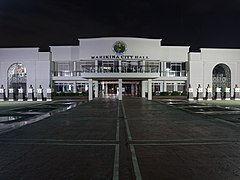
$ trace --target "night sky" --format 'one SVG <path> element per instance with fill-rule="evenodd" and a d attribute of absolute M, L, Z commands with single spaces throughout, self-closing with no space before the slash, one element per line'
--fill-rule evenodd
<path fill-rule="evenodd" d="M 191 46 L 191 51 L 197 51 L 202 47 L 240 48 L 240 0 L 122 0 L 118 1 L 66 0 L 0 0 L 0 47 L 40 47 L 42 51 L 47 51 L 51 45 L 78 45 L 78 38 L 97 37 L 139 37 L 163 39 L 162 45 L 184 45 Z"/>

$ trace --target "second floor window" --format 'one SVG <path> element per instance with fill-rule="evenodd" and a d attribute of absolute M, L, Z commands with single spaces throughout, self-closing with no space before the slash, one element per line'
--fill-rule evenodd
<path fill-rule="evenodd" d="M 69 64 L 63 63 L 59 64 L 58 65 L 58 71 L 69 71 L 70 69 L 69 68 Z"/>
<path fill-rule="evenodd" d="M 181 63 L 175 63 L 167 62 L 166 65 L 166 70 L 169 76 L 185 76 L 186 72 L 186 64 L 185 62 Z"/>

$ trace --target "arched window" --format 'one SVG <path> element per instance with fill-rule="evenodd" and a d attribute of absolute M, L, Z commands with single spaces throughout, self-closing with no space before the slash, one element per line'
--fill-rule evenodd
<path fill-rule="evenodd" d="M 212 73 L 212 83 L 213 91 L 213 95 L 215 95 L 215 92 L 217 87 L 222 89 L 222 92 L 224 92 L 226 87 L 231 88 L 231 71 L 229 67 L 225 64 L 219 64 L 215 66 Z"/>
<path fill-rule="evenodd" d="M 13 88 L 15 93 L 18 94 L 18 90 L 19 88 L 23 88 L 24 89 L 24 93 L 26 94 L 26 90 L 27 76 L 26 67 L 22 66 L 24 65 L 20 63 L 15 63 L 10 66 L 7 73 L 8 73 L 8 89 L 11 88 Z"/>

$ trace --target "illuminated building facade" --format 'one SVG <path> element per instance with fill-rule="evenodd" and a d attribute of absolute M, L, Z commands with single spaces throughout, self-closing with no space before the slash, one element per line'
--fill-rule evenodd
<path fill-rule="evenodd" d="M 240 83 L 240 49 L 210 49 L 204 48 L 199 52 L 189 52 L 190 46 L 162 46 L 161 39 L 157 39 L 114 37 L 108 37 L 104 38 L 93 38 L 79 39 L 79 45 L 73 46 L 50 46 L 50 52 L 39 52 L 39 48 L 0 48 L 0 83 L 7 89 L 11 87 L 16 89 L 22 86 L 25 93 L 31 84 L 35 90 L 41 85 L 45 89 L 51 85 L 55 92 L 70 92 L 83 94 L 88 92 L 90 100 L 95 97 L 110 95 L 116 95 L 121 100 L 123 96 L 134 96 L 147 97 L 150 101 L 153 95 L 157 95 L 166 92 L 177 92 L 181 93 L 187 91 L 188 84 L 191 84 L 194 89 L 194 96 L 196 96 L 196 89 L 199 83 L 205 89 L 209 83 L 213 88 L 220 86 L 223 88 L 227 86 L 231 88 Z"/>

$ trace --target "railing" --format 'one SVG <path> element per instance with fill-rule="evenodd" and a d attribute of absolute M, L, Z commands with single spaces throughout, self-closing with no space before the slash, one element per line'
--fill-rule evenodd
<path fill-rule="evenodd" d="M 166 77 L 186 77 L 187 76 L 187 72 L 185 71 L 172 71 L 166 70 L 168 71 L 163 71 L 161 72 L 161 76 Z"/>
<path fill-rule="evenodd" d="M 124 67 L 120 68 L 106 68 L 98 67 L 100 68 L 86 69 L 85 69 L 81 71 L 53 71 L 52 74 L 53 77 L 66 77 L 81 76 L 82 73 L 159 73 L 159 76 L 162 77 L 185 77 L 187 76 L 187 72 L 185 71 L 168 71 L 170 70 L 164 71 L 158 71 L 158 69 L 154 68 L 133 68 L 128 68 Z"/>

